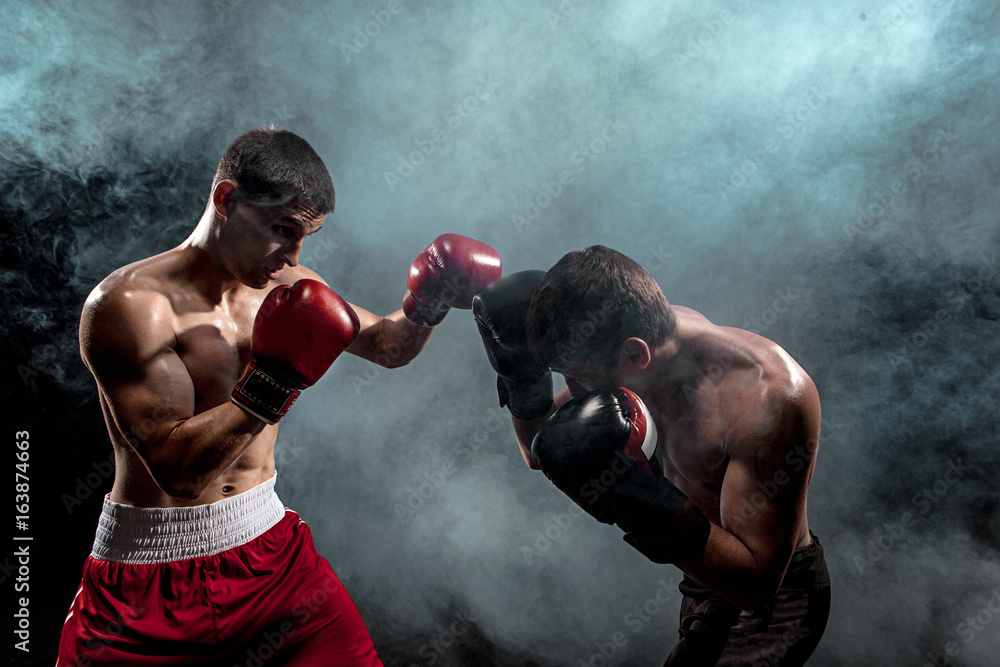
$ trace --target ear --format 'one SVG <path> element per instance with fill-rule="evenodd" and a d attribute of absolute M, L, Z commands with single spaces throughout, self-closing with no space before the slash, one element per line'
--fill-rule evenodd
<path fill-rule="evenodd" d="M 233 205 L 237 187 L 235 181 L 228 179 L 224 179 L 217 184 L 213 192 L 212 199 L 216 212 L 220 217 L 227 218 Z"/>
<path fill-rule="evenodd" d="M 623 342 L 619 358 L 618 371 L 635 371 L 645 369 L 649 364 L 651 360 L 651 350 L 648 344 L 643 339 L 636 337 L 630 337 Z"/>

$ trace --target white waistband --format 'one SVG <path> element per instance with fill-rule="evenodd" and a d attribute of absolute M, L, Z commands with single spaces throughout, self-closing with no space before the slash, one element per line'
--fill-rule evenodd
<path fill-rule="evenodd" d="M 106 495 L 91 555 L 94 559 L 131 564 L 153 564 L 213 555 L 246 543 L 261 535 L 281 520 L 286 510 L 274 491 L 275 475 L 269 480 L 241 494 L 206 505 L 175 508 L 153 508 L 125 505 L 113 502 Z"/>

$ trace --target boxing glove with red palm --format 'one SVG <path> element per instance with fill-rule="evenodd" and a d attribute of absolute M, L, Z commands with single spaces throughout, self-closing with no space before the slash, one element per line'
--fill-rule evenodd
<path fill-rule="evenodd" d="M 496 250 L 486 244 L 471 238 L 456 234 L 441 234 L 413 260 L 406 281 L 408 290 L 404 298 L 403 309 L 406 316 L 413 323 L 424 326 L 433 326 L 441 322 L 451 307 L 470 309 L 475 294 L 485 287 L 499 279 L 501 275 L 501 260 Z"/>
<path fill-rule="evenodd" d="M 251 347 L 252 357 L 233 389 L 232 402 L 269 424 L 274 424 L 283 417 L 302 390 L 316 383 L 357 335 L 360 327 L 358 316 L 346 301 L 321 282 L 304 278 L 291 286 L 281 285 L 273 289 L 264 299 L 255 318 Z"/>

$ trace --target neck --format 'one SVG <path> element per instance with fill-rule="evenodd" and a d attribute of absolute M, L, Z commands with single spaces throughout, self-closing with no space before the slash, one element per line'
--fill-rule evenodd
<path fill-rule="evenodd" d="M 220 303 L 226 293 L 236 289 L 241 284 L 225 267 L 220 250 L 220 244 L 218 232 L 218 224 L 210 203 L 192 233 L 177 249 L 188 258 L 189 282 L 212 303 Z"/>
<path fill-rule="evenodd" d="M 670 338 L 652 350 L 652 358 L 642 375 L 646 382 L 640 384 L 640 389 L 645 389 L 649 394 L 668 400 L 678 397 L 684 398 L 684 387 L 695 387 L 701 372 L 700 363 L 694 357 L 687 341 L 676 331 Z"/>

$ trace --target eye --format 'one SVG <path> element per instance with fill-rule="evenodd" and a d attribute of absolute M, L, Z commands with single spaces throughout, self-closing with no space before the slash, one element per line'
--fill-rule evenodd
<path fill-rule="evenodd" d="M 273 229 L 277 235 L 285 238 L 289 238 L 294 237 L 295 231 L 292 227 L 284 225 L 273 225 Z"/>

